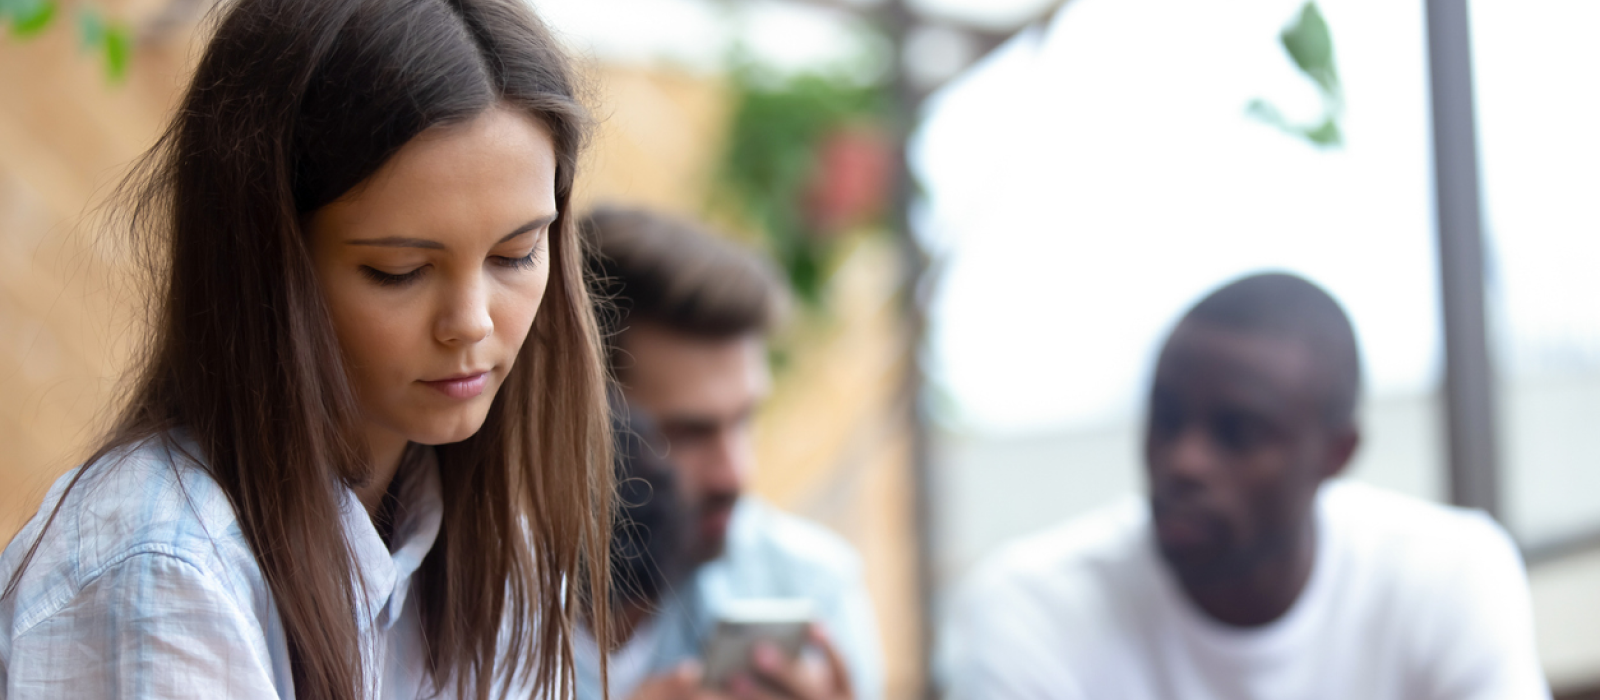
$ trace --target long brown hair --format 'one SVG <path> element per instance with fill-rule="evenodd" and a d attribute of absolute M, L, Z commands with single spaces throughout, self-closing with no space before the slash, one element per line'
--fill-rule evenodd
<path fill-rule="evenodd" d="M 588 127 L 570 63 L 523 0 L 238 0 L 226 6 L 171 125 L 125 181 L 127 221 L 152 282 L 152 334 L 122 410 L 90 466 L 114 449 L 182 429 L 195 441 L 204 465 L 228 496 L 277 604 L 289 650 L 297 697 L 352 700 L 365 688 L 356 620 L 355 565 L 340 526 L 340 495 L 371 476 L 359 412 L 311 263 L 304 218 L 366 179 L 413 137 L 430 128 L 465 121 L 500 103 L 523 109 L 550 129 L 558 165 L 555 187 L 559 216 L 552 228 L 550 282 L 534 326 L 478 434 L 437 450 L 445 511 L 439 537 L 419 570 L 418 595 L 432 678 L 464 696 L 504 695 L 516 678 L 540 692 L 572 693 L 575 620 L 587 617 L 606 648 L 611 466 L 601 347 L 583 275 L 582 250 L 569 209 L 578 154 Z"/>

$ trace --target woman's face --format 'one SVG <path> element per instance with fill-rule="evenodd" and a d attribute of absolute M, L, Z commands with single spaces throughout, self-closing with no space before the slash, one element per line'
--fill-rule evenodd
<path fill-rule="evenodd" d="M 551 136 L 539 122 L 524 114 L 498 106 L 465 123 L 430 130 L 411 140 L 374 174 L 344 196 L 314 212 L 309 223 L 314 263 L 375 452 L 408 441 L 438 445 L 462 440 L 477 432 L 530 330 L 547 285 L 550 261 L 549 234 L 557 212 L 554 184 L 556 165 Z"/>

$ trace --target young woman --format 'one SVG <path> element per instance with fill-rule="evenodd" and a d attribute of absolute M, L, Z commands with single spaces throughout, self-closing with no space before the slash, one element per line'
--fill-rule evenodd
<path fill-rule="evenodd" d="M 610 451 L 601 354 L 568 205 L 585 124 L 567 61 L 523 0 L 235 0 L 223 13 L 172 124 L 130 179 L 131 223 L 154 274 L 152 338 L 117 423 L 97 453 L 55 485 L 38 514 L 0 557 L 0 697 L 253 698 L 396 698 L 571 694 L 574 620 L 606 618 Z"/>

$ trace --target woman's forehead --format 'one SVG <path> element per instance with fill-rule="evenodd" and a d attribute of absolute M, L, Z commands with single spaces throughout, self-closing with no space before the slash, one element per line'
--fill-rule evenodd
<path fill-rule="evenodd" d="M 312 215 L 314 232 L 349 238 L 393 237 L 433 241 L 447 248 L 451 242 L 496 242 L 532 222 L 547 222 L 555 217 L 557 204 L 554 188 L 556 161 L 548 129 L 528 115 L 496 107 L 469 121 L 429 132 L 410 141 L 367 180 Z"/>

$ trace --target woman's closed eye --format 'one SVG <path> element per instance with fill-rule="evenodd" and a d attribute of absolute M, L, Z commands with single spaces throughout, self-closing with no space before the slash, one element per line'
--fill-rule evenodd
<path fill-rule="evenodd" d="M 543 262 L 543 256 L 548 244 L 547 230 L 523 232 L 523 236 L 532 233 L 534 237 L 533 245 L 525 255 L 519 255 L 492 256 L 493 262 L 504 267 L 520 270 L 533 269 Z"/>
<path fill-rule="evenodd" d="M 426 266 L 420 266 L 405 272 L 390 272 L 364 265 L 359 268 L 364 275 L 381 286 L 399 286 L 407 284 L 419 278 Z"/>
<path fill-rule="evenodd" d="M 363 275 L 380 286 L 403 286 L 420 279 L 431 265 L 422 264 L 408 270 L 402 271 L 387 270 L 369 265 L 361 265 L 359 269 Z M 489 262 L 498 266 L 515 270 L 526 270 L 535 268 L 543 262 L 545 244 L 543 239 L 524 255 L 492 255 L 488 257 Z"/>
<path fill-rule="evenodd" d="M 542 246 L 537 246 L 525 255 L 519 257 L 505 256 L 495 256 L 493 259 L 495 263 L 505 267 L 516 269 L 531 269 L 537 266 L 541 261 L 541 250 Z"/>

